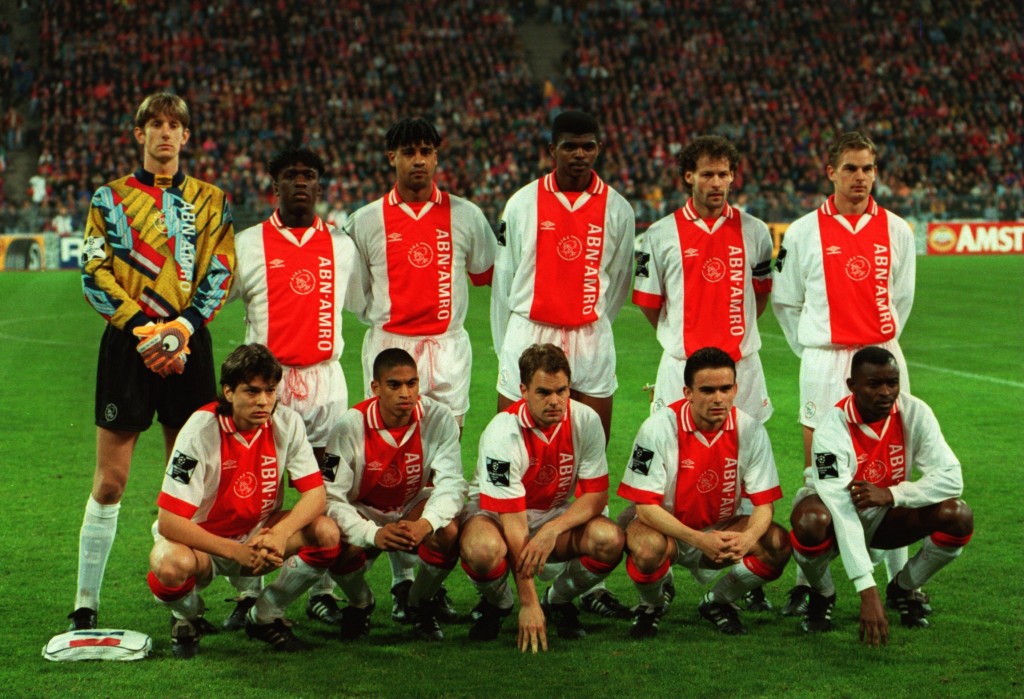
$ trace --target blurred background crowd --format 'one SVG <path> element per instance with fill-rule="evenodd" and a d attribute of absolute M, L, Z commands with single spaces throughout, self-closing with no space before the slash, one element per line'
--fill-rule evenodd
<path fill-rule="evenodd" d="M 0 231 L 79 233 L 92 193 L 100 184 L 137 169 L 140 155 L 131 132 L 135 107 L 147 93 L 167 89 L 185 97 L 194 119 L 183 165 L 190 174 L 217 184 L 230 195 L 239 225 L 253 224 L 273 210 L 272 188 L 264 162 L 283 146 L 304 143 L 321 152 L 329 165 L 322 215 L 335 223 L 387 191 L 394 179 L 384 152 L 384 133 L 403 116 L 422 115 L 436 123 L 443 137 L 438 185 L 477 202 L 494 225 L 510 193 L 552 167 L 545 153 L 551 117 L 563 108 L 591 111 L 603 125 L 605 150 L 597 166 L 602 176 L 632 202 L 641 228 L 685 203 L 674 157 L 689 138 L 712 132 L 733 139 L 744 156 L 731 200 L 767 221 L 789 221 L 817 205 L 830 189 L 823 170 L 827 143 L 841 130 L 864 129 L 880 147 L 876 198 L 905 217 L 1013 220 L 1024 216 L 1021 10 L 1017 2 L 958 0 L 804 2 L 619 0 L 503 3 L 481 0 L 374 1 L 210 0 L 183 3 L 172 0 L 42 0 L 13 6 L 0 21 L 0 91 L 4 128 L 0 166 Z"/>

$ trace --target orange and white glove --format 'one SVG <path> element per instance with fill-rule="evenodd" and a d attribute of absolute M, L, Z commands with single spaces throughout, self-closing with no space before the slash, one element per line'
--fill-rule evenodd
<path fill-rule="evenodd" d="M 140 340 L 137 349 L 148 368 L 163 377 L 183 373 L 189 351 L 188 342 L 192 332 L 189 324 L 178 319 L 170 322 L 144 326 L 132 331 Z"/>

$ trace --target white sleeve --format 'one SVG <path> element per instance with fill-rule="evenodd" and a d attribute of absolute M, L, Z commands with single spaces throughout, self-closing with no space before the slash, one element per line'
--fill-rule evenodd
<path fill-rule="evenodd" d="M 327 470 L 334 469 L 332 480 L 329 472 L 325 474 L 325 483 L 327 490 L 327 515 L 337 523 L 346 542 L 361 548 L 374 547 L 374 538 L 379 528 L 375 523 L 362 517 L 351 501 L 357 496 L 364 453 L 363 415 L 359 410 L 349 409 L 330 433 L 326 446 Z"/>
<path fill-rule="evenodd" d="M 905 440 L 909 445 L 907 456 L 908 466 L 912 466 L 922 474 L 918 480 L 909 480 L 911 473 L 907 472 L 907 480 L 890 487 L 894 500 L 894 506 L 913 508 L 925 507 L 962 495 L 963 485 L 961 464 L 945 440 L 938 423 L 931 409 L 921 401 L 904 397 L 900 401 L 901 413 L 904 417 L 904 428 Z"/>
<path fill-rule="evenodd" d="M 641 240 L 635 254 L 635 267 L 633 303 L 640 306 L 650 308 L 660 308 L 664 306 L 665 300 L 665 294 L 661 268 L 661 257 L 660 232 L 663 225 L 659 222 L 653 225 L 641 236 Z"/>
<path fill-rule="evenodd" d="M 641 426 L 634 441 L 630 458 L 617 491 L 618 495 L 637 504 L 655 504 L 664 506 L 666 489 L 668 483 L 667 460 L 670 456 L 666 447 L 667 413 L 674 416 L 671 410 L 663 409 L 654 415 L 647 417 Z"/>
<path fill-rule="evenodd" d="M 334 232 L 334 243 L 338 248 L 337 256 L 339 263 L 343 261 L 347 262 L 348 275 L 344 282 L 343 308 L 360 318 L 365 316 L 368 296 L 366 292 L 367 284 L 363 284 L 366 274 L 364 270 L 365 263 L 357 250 L 354 242 L 350 236 L 342 232 Z M 352 216 L 347 220 L 352 220 Z"/>
<path fill-rule="evenodd" d="M 510 299 L 512 284 L 519 262 L 520 252 L 518 248 L 520 236 L 516 230 L 518 224 L 514 215 L 515 208 L 514 204 L 515 200 L 515 196 L 506 206 L 501 219 L 496 237 L 497 244 L 492 281 L 490 319 L 493 346 L 499 357 L 511 312 Z"/>
<path fill-rule="evenodd" d="M 782 495 L 778 474 L 768 433 L 762 423 L 744 414 L 739 424 L 740 430 L 740 465 L 742 469 L 742 482 L 746 497 L 750 498 L 755 506 L 769 504 L 779 499 Z"/>
<path fill-rule="evenodd" d="M 596 479 L 603 479 L 607 490 L 608 467 L 605 446 L 605 439 L 603 429 L 598 415 L 594 410 L 582 403 L 572 402 L 571 406 L 574 431 L 573 435 L 574 449 L 576 453 L 577 473 L 577 481 L 583 480 L 592 481 Z"/>
<path fill-rule="evenodd" d="M 848 488 L 855 475 L 857 466 L 856 456 L 843 411 L 834 407 L 814 432 L 812 443 L 812 471 L 814 489 L 831 514 L 834 530 L 845 570 L 859 592 L 875 585 L 873 574 L 873 565 L 868 549 L 862 524 Z"/>
<path fill-rule="evenodd" d="M 470 249 L 466 262 L 467 272 L 471 275 L 484 275 L 494 268 L 497 242 L 493 232 L 482 211 L 476 206 L 466 201 L 465 205 L 469 213 L 470 221 L 468 226 L 470 243 Z"/>
<path fill-rule="evenodd" d="M 609 222 L 615 229 L 614 236 L 617 244 L 607 267 L 609 283 L 605 313 L 609 323 L 613 323 L 629 294 L 633 267 L 635 239 L 635 215 L 630 205 L 621 195 L 609 193 L 609 199 L 614 196 L 615 210 Z"/>
<path fill-rule="evenodd" d="M 772 290 L 771 301 L 773 312 L 777 319 L 787 341 L 792 350 L 798 357 L 802 355 L 803 348 L 798 340 L 798 329 L 805 298 L 805 289 L 803 272 L 801 265 L 800 233 L 802 218 L 790 226 L 783 238 L 779 253 L 775 263 L 772 280 Z"/>
<path fill-rule="evenodd" d="M 429 420 L 429 427 L 422 436 L 425 449 L 431 453 L 424 458 L 429 469 L 433 483 L 433 490 L 424 508 L 423 517 L 427 519 L 435 532 L 448 525 L 461 509 L 465 499 L 467 488 L 462 466 L 459 428 L 451 411 L 442 404 L 433 402 L 425 412 L 420 424 L 421 428 Z"/>
<path fill-rule="evenodd" d="M 349 281 L 350 285 L 346 292 L 345 308 L 352 311 L 362 323 L 369 324 L 368 312 L 369 308 L 368 300 L 372 297 L 372 282 L 369 272 L 369 253 L 365 246 L 365 241 L 361 241 L 357 235 L 356 224 L 362 210 L 361 209 L 348 216 L 341 229 L 343 234 L 351 240 L 356 254 L 353 266 L 353 274 Z M 352 307 L 360 309 L 354 311 Z"/>
<path fill-rule="evenodd" d="M 201 507 L 208 492 L 216 493 L 220 470 L 219 429 L 215 415 L 204 410 L 190 416 L 176 438 L 171 457 L 168 462 L 161 489 L 161 495 L 167 495 L 197 509 Z"/>
<path fill-rule="evenodd" d="M 294 483 L 302 479 L 321 472 L 312 448 L 309 443 L 303 420 L 297 412 L 285 406 L 279 405 L 275 413 L 274 422 L 281 431 L 275 434 L 275 442 L 279 450 L 286 454 L 285 465 L 290 480 Z M 282 442 L 276 441 L 279 436 Z"/>
<path fill-rule="evenodd" d="M 894 249 L 898 246 L 898 250 L 894 250 L 895 264 L 892 277 L 892 303 L 898 320 L 897 333 L 898 338 L 909 319 L 914 299 L 916 276 L 916 247 L 913 233 L 906 222 L 890 213 L 893 244 Z"/>
<path fill-rule="evenodd" d="M 483 509 L 501 512 L 514 512 L 525 511 L 525 488 L 522 482 L 522 476 L 526 469 L 523 440 L 516 416 L 502 412 L 493 418 L 481 435 L 479 443 L 476 477 L 480 495 L 480 504 Z"/>

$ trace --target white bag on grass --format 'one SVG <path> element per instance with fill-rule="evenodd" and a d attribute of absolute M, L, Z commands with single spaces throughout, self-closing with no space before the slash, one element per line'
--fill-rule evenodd
<path fill-rule="evenodd" d="M 53 661 L 109 660 L 129 661 L 143 659 L 150 654 L 152 647 L 152 639 L 147 635 L 137 631 L 114 629 L 92 629 L 71 631 L 53 636 L 43 649 L 42 654 L 45 659 Z"/>

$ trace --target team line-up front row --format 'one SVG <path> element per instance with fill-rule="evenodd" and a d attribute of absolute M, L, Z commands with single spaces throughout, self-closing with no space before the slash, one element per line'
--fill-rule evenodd
<path fill-rule="evenodd" d="M 107 320 L 96 377 L 96 474 L 80 534 L 78 584 L 72 629 L 95 629 L 102 579 L 136 442 L 157 414 L 169 458 L 148 581 L 156 597 L 171 606 L 173 652 L 189 658 L 212 627 L 196 590 L 225 574 L 242 594 L 227 624 L 284 651 L 302 648 L 285 617 L 287 605 L 311 585 L 307 615 L 339 625 L 343 639 L 366 635 L 376 602 L 363 577 L 378 552 L 386 551 L 392 568 L 392 616 L 434 641 L 452 613 L 442 582 L 458 560 L 481 594 L 469 635 L 493 639 L 519 596 L 519 648 L 546 647 L 546 621 L 567 639 L 583 636 L 574 597 L 590 612 L 632 617 L 631 636 L 652 637 L 675 593 L 670 565 L 686 566 L 704 584 L 726 571 L 699 603 L 699 614 L 727 634 L 744 632 L 734 604 L 780 574 L 791 554 L 801 566 L 791 604 L 808 631 L 829 630 L 836 597 L 828 562 L 839 553 L 861 597 L 861 636 L 872 646 L 887 641 L 888 623 L 870 571 L 877 553 L 890 569 L 886 600 L 908 628 L 928 625 L 923 582 L 960 552 L 973 531 L 972 512 L 961 500 L 961 470 L 928 408 L 912 396 L 898 340 L 913 302 L 914 250 L 908 226 L 873 201 L 875 144 L 853 131 L 831 145 L 827 173 L 836 191 L 822 207 L 791 225 L 774 267 L 768 227 L 726 201 L 740 155 L 723 137 L 697 137 L 678 156 L 690 200 L 684 208 L 650 227 L 634 257 L 633 210 L 593 170 L 602 146 L 596 119 L 579 111 L 555 117 L 548 152 L 556 168 L 512 196 L 494 233 L 477 207 L 434 184 L 441 137 L 424 119 L 403 119 L 386 134 L 386 154 L 396 180 L 389 194 L 355 212 L 335 234 L 316 213 L 325 163 L 309 149 L 287 149 L 268 163 L 280 208 L 265 222 L 236 235 L 222 191 L 181 173 L 179 157 L 189 138 L 189 109 L 177 95 L 148 96 L 136 113 L 134 134 L 143 151 L 143 168 L 96 191 L 86 228 L 81 273 L 86 300 Z M 633 299 L 654 327 L 664 351 L 657 375 L 653 415 L 642 425 L 617 493 L 633 504 L 613 522 L 607 515 L 609 473 L 605 459 L 616 380 L 612 326 L 633 280 Z M 805 487 L 795 496 L 790 533 L 772 522 L 780 487 L 764 423 L 772 413 L 760 364 L 757 321 L 770 299 L 790 346 L 801 359 L 800 400 L 805 446 Z M 467 282 L 491 285 L 491 328 L 499 365 L 499 411 L 482 435 L 474 483 L 466 485 L 458 453 L 473 353 L 466 330 Z M 217 402 L 209 323 L 229 297 L 245 304 L 246 342 L 224 362 Z M 370 325 L 361 348 L 366 399 L 350 409 L 340 364 L 342 307 Z M 625 554 L 640 604 L 627 609 L 601 584 Z M 302 494 L 292 511 L 280 512 L 284 473 Z M 278 578 L 264 589 L 261 574 L 280 567 Z M 339 610 L 332 592 L 337 582 L 348 603 Z M 908 562 L 906 544 L 926 540 Z M 551 580 L 542 596 L 535 580 Z"/>
<path fill-rule="evenodd" d="M 480 594 L 468 635 L 475 640 L 494 639 L 519 601 L 517 646 L 524 650 L 547 649 L 546 621 L 564 638 L 585 637 L 573 599 L 602 582 L 622 560 L 640 598 L 629 634 L 636 639 L 654 636 L 675 592 L 670 566 L 686 567 L 700 584 L 715 583 L 699 601 L 698 613 L 725 634 L 745 633 L 734 604 L 750 590 L 778 577 L 793 553 L 813 588 L 803 627 L 810 631 L 829 631 L 836 595 L 828 565 L 839 553 L 861 596 L 860 637 L 872 646 L 888 641 L 888 627 L 868 548 L 890 549 L 925 540 L 886 591 L 905 627 L 927 626 L 922 605 L 911 593 L 960 553 L 972 534 L 971 510 L 961 501 L 961 470 L 925 403 L 899 391 L 899 368 L 888 350 L 871 346 L 856 353 L 848 383 L 852 394 L 833 409 L 814 437 L 815 462 L 794 500 L 791 534 L 773 521 L 774 503 L 782 494 L 767 432 L 760 423 L 735 407 L 735 362 L 718 348 L 701 348 L 687 362 L 683 398 L 645 420 L 638 433 L 617 493 L 632 504 L 613 521 L 607 517 L 609 479 L 601 423 L 595 411 L 569 397 L 571 370 L 563 352 L 553 345 L 532 345 L 519 358 L 521 399 L 493 418 L 481 436 L 475 475 L 468 486 L 463 477 L 458 426 L 449 408 L 419 393 L 416 363 L 403 349 L 384 349 L 373 362 L 372 398 L 356 404 L 329 432 L 323 469 L 318 465 L 298 414 L 275 400 L 282 367 L 264 346 L 250 343 L 235 350 L 222 365 L 220 400 L 197 411 L 180 432 L 160 493 L 149 584 L 154 595 L 171 609 L 174 654 L 191 658 L 203 634 L 217 631 L 205 618 L 200 591 L 217 575 L 258 575 L 280 568 L 279 576 L 259 594 L 245 621 L 246 633 L 286 652 L 307 649 L 286 620 L 286 608 L 327 572 L 348 599 L 338 621 L 340 638 L 350 640 L 369 634 L 376 600 L 364 577 L 380 552 L 416 552 L 420 563 L 408 595 L 408 620 L 421 639 L 442 640 L 435 594 L 458 561 Z M 285 475 L 301 495 L 292 510 L 281 510 Z M 913 464 L 923 473 L 915 482 L 901 476 Z M 740 514 L 741 496 L 753 503 L 751 514 Z M 536 581 L 551 581 L 542 596 Z"/>

